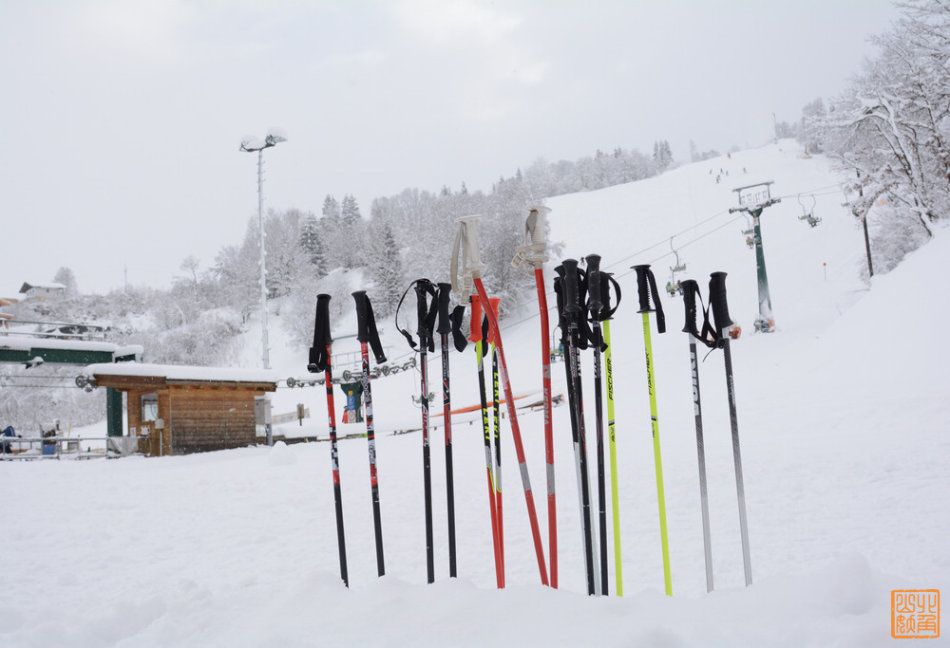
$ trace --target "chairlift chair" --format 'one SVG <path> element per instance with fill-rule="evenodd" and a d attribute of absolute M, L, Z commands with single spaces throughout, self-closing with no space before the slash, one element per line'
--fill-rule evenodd
<path fill-rule="evenodd" d="M 806 202 L 809 198 L 811 202 L 810 207 L 806 207 L 805 203 L 802 199 L 802 194 L 798 194 L 798 202 L 802 208 L 803 214 L 799 216 L 799 220 L 806 221 L 812 229 L 817 226 L 821 221 L 821 219 L 814 216 L 814 209 L 817 203 L 816 197 L 812 195 L 807 196 Z"/>
<path fill-rule="evenodd" d="M 670 267 L 670 278 L 666 285 L 666 290 L 671 297 L 681 293 L 680 281 L 676 279 L 676 274 L 680 272 L 684 272 L 686 268 L 686 264 L 680 260 L 678 252 L 673 246 L 673 237 L 670 237 L 670 246 L 675 258 L 675 264 Z"/>

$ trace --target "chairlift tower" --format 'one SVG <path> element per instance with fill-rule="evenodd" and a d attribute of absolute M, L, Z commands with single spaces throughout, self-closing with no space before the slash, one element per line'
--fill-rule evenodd
<path fill-rule="evenodd" d="M 771 302 L 765 261 L 760 221 L 761 213 L 765 208 L 780 202 L 781 198 L 772 198 L 770 194 L 770 186 L 775 181 L 768 181 L 761 183 L 740 187 L 733 190 L 738 194 L 739 207 L 730 208 L 729 213 L 743 212 L 751 216 L 753 226 L 754 246 L 756 254 L 756 263 L 758 290 L 759 314 L 755 324 L 755 331 L 770 332 L 774 329 L 774 319 Z"/>

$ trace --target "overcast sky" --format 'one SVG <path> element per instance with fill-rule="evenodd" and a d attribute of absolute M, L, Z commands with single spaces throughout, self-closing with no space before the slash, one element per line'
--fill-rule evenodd
<path fill-rule="evenodd" d="M 336 1 L 226 0 L 0 0 L 0 237 L 2 253 L 0 296 L 15 296 L 22 282 L 50 282 L 59 266 L 71 267 L 83 292 L 105 292 L 128 283 L 167 286 L 185 257 L 195 255 L 207 269 L 222 246 L 239 243 L 257 209 L 256 156 L 237 150 L 242 137 L 281 127 L 289 141 L 265 152 L 265 208 L 319 211 L 325 195 L 355 194 L 366 216 L 373 197 L 395 194 L 405 187 L 490 189 L 492 181 L 538 159 L 572 159 L 620 146 L 650 153 L 655 139 L 668 139 L 678 160 L 687 159 L 690 139 L 702 150 L 761 145 L 772 135 L 774 112 L 779 121 L 795 121 L 806 101 L 839 93 L 872 50 L 866 38 L 887 28 L 897 11 L 883 0 L 525 0 L 489 2 L 474 0 Z"/>

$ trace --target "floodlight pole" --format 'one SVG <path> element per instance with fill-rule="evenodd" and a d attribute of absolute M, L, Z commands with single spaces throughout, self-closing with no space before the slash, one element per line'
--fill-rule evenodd
<path fill-rule="evenodd" d="M 760 221 L 761 214 L 764 209 L 781 201 L 781 198 L 771 198 L 769 187 L 774 181 L 767 182 L 737 188 L 733 190 L 739 194 L 740 207 L 730 208 L 729 213 L 744 212 L 751 216 L 753 224 L 753 232 L 755 247 L 758 290 L 759 314 L 755 324 L 755 330 L 766 333 L 774 330 L 774 321 L 764 254 Z M 746 196 L 752 195 L 744 200 L 743 192 L 748 192 Z"/>
<path fill-rule="evenodd" d="M 265 234 L 263 216 L 263 150 L 272 147 L 281 142 L 286 141 L 286 138 L 278 135 L 268 134 L 262 144 L 256 144 L 245 141 L 241 145 L 240 150 L 247 152 L 256 152 L 258 157 L 257 166 L 259 238 L 260 252 L 260 283 L 262 346 L 262 363 L 265 370 L 270 369 L 269 352 L 268 323 L 266 273 L 266 261 Z M 269 414 L 269 393 L 265 393 L 265 420 L 266 442 L 268 446 L 273 445 L 272 429 Z"/>

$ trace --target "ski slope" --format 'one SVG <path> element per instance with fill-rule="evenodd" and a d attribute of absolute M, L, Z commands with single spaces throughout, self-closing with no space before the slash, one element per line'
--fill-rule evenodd
<path fill-rule="evenodd" d="M 624 597 L 586 597 L 568 408 L 555 408 L 560 590 L 541 587 L 510 435 L 503 442 L 507 590 L 495 591 L 481 432 L 475 416 L 461 416 L 453 428 L 459 580 L 448 580 L 442 429 L 431 433 L 437 583 L 426 586 L 420 434 L 390 434 L 418 425 L 418 373 L 410 371 L 373 382 L 387 576 L 377 580 L 365 439 L 339 443 L 351 589 L 339 582 L 328 443 L 282 445 L 189 456 L 92 462 L 3 463 L 0 467 L 5 512 L 0 538 L 6 558 L 0 579 L 0 646 L 433 646 L 716 646 L 890 645 L 890 589 L 945 589 L 950 581 L 950 520 L 948 347 L 933 332 L 950 314 L 930 282 L 950 272 L 950 238 L 944 230 L 889 275 L 862 282 L 863 242 L 826 159 L 802 159 L 794 142 L 781 143 L 675 169 L 650 180 L 549 200 L 552 240 L 563 242 L 563 257 L 600 253 L 625 293 L 613 325 Z M 641 323 L 630 264 L 652 262 L 662 287 L 673 261 L 669 237 L 705 293 L 710 271 L 726 270 L 731 313 L 745 333 L 732 345 L 754 584 L 744 588 L 723 360 L 715 351 L 700 364 L 716 592 L 706 594 L 687 340 L 680 299 L 663 296 L 669 331 L 653 340 L 674 597 L 665 597 Z M 767 180 L 782 202 L 763 212 L 762 227 L 777 333 L 752 335 L 757 306 L 754 253 L 746 248 L 733 187 Z M 538 321 L 530 302 L 502 328 L 515 394 L 540 390 Z M 536 504 L 547 547 L 542 414 L 525 411 L 520 417 Z M 305 402 L 314 414 L 303 426 L 284 425 L 277 431 L 326 435 L 323 388 L 277 390 L 275 413 Z M 452 354 L 453 405 L 477 403 L 473 353 Z M 288 376 L 305 376 L 306 349 L 291 348 L 274 323 L 272 360 Z M 800 220 L 797 193 L 814 194 L 821 225 L 813 230 Z M 393 357 L 409 351 L 391 324 L 380 322 Z M 554 393 L 565 393 L 563 364 L 552 365 Z M 439 410 L 439 353 L 429 371 Z M 247 357 L 256 358 L 257 331 L 249 331 Z M 335 325 L 339 336 L 356 330 L 345 318 Z M 731 172 L 716 184 L 718 169 Z"/>

